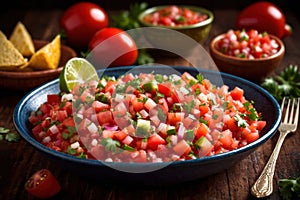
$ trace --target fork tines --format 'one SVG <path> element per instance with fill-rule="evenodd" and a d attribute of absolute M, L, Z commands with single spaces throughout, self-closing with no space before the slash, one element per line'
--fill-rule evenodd
<path fill-rule="evenodd" d="M 284 112 L 284 106 L 287 102 L 287 104 L 285 112 L 285 117 L 283 122 L 286 123 L 298 125 L 299 111 L 300 98 L 294 98 L 284 97 L 282 101 L 281 107 L 281 111 Z M 295 108 L 296 106 L 296 112 L 294 116 L 294 113 Z M 292 117 L 289 117 L 290 116 Z"/>

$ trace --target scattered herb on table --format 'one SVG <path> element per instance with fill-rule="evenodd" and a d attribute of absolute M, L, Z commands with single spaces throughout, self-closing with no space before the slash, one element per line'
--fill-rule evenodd
<path fill-rule="evenodd" d="M 290 65 L 284 69 L 281 73 L 273 78 L 274 77 L 271 77 L 265 78 L 261 85 L 263 87 L 271 93 L 279 102 L 282 101 L 282 100 L 284 96 L 293 97 L 300 97 L 300 73 L 297 65 Z"/>
<path fill-rule="evenodd" d="M 6 141 L 11 142 L 17 142 L 21 139 L 19 134 L 18 134 L 15 132 L 13 132 L 9 129 L 2 127 L 0 127 L 0 141 L 5 139 Z"/>
<path fill-rule="evenodd" d="M 300 177 L 296 178 L 280 179 L 279 180 L 279 190 L 280 196 L 281 196 L 283 200 L 287 200 L 298 199 L 300 198 Z"/>
<path fill-rule="evenodd" d="M 138 19 L 139 14 L 146 9 L 147 9 L 148 5 L 148 4 L 144 2 L 140 3 L 135 2 L 135 3 L 130 4 L 129 9 L 121 12 L 117 15 L 112 15 L 112 22 L 114 27 L 116 27 L 120 28 L 124 30 L 134 29 L 135 28 L 139 28 L 140 26 Z"/>
<path fill-rule="evenodd" d="M 139 22 L 138 17 L 140 13 L 148 8 L 148 4 L 146 2 L 142 2 L 140 3 L 136 2 L 131 4 L 130 3 L 129 10 L 125 10 L 116 15 L 112 15 L 111 17 L 113 26 L 121 29 L 126 31 L 132 29 L 139 28 L 141 27 Z M 137 64 L 142 65 L 149 63 L 153 63 L 155 61 L 154 60 L 150 54 L 144 49 L 138 49 L 138 57 L 136 61 Z"/>

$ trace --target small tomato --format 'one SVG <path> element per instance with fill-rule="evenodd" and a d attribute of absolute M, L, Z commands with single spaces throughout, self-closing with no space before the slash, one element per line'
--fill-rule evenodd
<path fill-rule="evenodd" d="M 105 10 L 98 5 L 94 3 L 88 2 L 79 2 L 74 4 L 68 8 L 66 10 L 63 14 L 60 20 L 60 24 L 62 28 L 66 34 L 66 38 L 69 45 L 76 48 L 81 49 L 86 49 L 90 40 L 95 33 L 96 32 L 101 29 L 108 26 L 108 16 Z"/>
<path fill-rule="evenodd" d="M 49 198 L 55 195 L 61 190 L 61 186 L 51 172 L 47 169 L 41 169 L 33 174 L 27 181 L 25 184 L 25 188 L 28 192 L 30 194 L 36 197 L 44 199 Z"/>
<path fill-rule="evenodd" d="M 138 56 L 138 52 L 136 44 L 132 37 L 125 31 L 121 29 L 112 27 L 108 27 L 102 29 L 95 33 L 95 34 L 90 41 L 89 46 L 89 50 L 90 50 L 94 60 L 98 66 L 103 66 L 101 67 L 110 66 L 121 66 L 130 65 L 134 64 Z"/>
<path fill-rule="evenodd" d="M 282 38 L 290 35 L 292 30 L 290 26 L 286 24 L 286 20 L 285 16 L 283 12 L 279 7 L 274 4 L 270 2 L 265 1 L 256 2 L 251 4 L 241 11 L 237 17 L 235 25 L 237 29 L 243 29 L 247 30 L 254 29 L 258 30 L 260 32 L 267 32 L 280 38 Z"/>

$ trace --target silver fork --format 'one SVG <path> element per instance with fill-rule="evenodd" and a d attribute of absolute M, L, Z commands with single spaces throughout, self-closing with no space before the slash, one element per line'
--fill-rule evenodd
<path fill-rule="evenodd" d="M 298 122 L 299 114 L 299 104 L 300 98 L 295 98 L 292 100 L 285 97 L 284 98 L 281 105 L 281 112 L 283 113 L 285 109 L 285 113 L 284 121 L 282 121 L 278 129 L 280 133 L 279 138 L 275 147 L 266 165 L 261 174 L 257 180 L 254 184 L 251 189 L 251 193 L 258 198 L 269 196 L 273 191 L 273 179 L 275 168 L 276 162 L 282 145 L 284 141 L 284 140 L 289 133 L 294 132 L 296 131 Z M 294 115 L 294 107 L 296 107 L 296 111 Z M 287 107 L 285 108 L 286 100 L 287 102 Z"/>

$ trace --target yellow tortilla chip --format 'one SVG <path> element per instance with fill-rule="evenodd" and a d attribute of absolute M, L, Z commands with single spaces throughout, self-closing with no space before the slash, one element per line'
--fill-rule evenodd
<path fill-rule="evenodd" d="M 35 52 L 35 49 L 31 36 L 22 22 L 18 22 L 13 31 L 9 39 L 12 43 L 19 51 L 24 57 L 28 57 L 32 56 Z"/>
<path fill-rule="evenodd" d="M 33 54 L 29 61 L 29 63 L 28 67 L 35 69 L 43 70 L 44 69 L 54 69 L 58 67 L 60 59 L 61 53 L 61 44 L 60 35 L 57 35 L 52 41 L 41 48 L 42 49 L 37 50 L 35 54 Z"/>
<path fill-rule="evenodd" d="M 14 46 L 7 38 L 3 32 L 1 30 L 0 32 L 0 69 L 3 70 L 12 70 L 19 66 L 26 64 L 27 60 L 23 56 Z"/>

